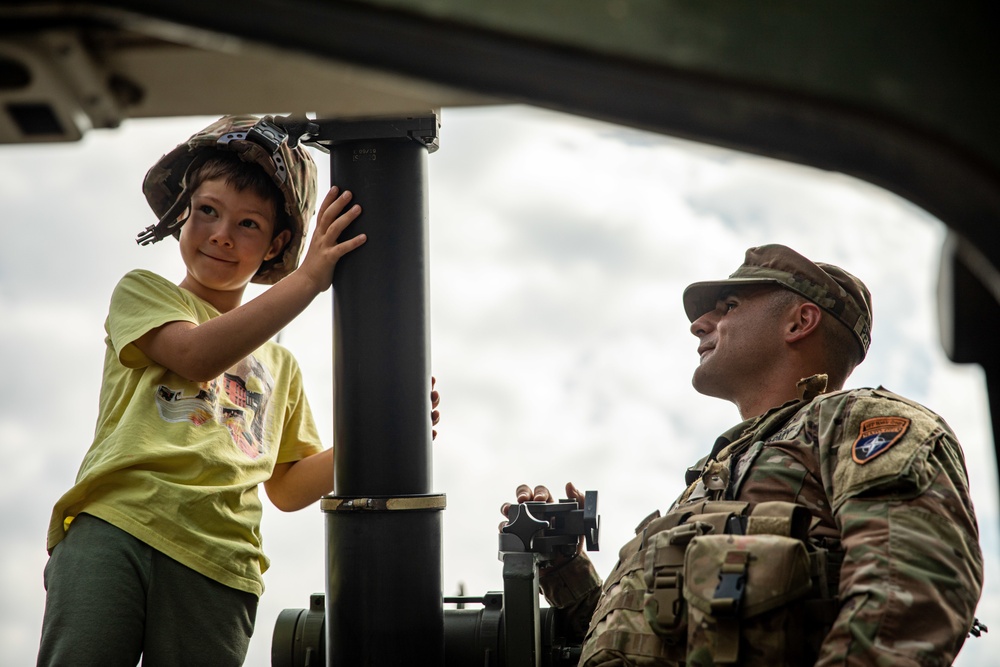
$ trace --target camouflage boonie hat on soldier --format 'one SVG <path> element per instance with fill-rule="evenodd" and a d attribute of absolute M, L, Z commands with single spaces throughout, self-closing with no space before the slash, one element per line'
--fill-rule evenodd
<path fill-rule="evenodd" d="M 143 191 L 150 206 L 159 219 L 158 223 L 147 228 L 137 236 L 137 242 L 143 245 L 154 243 L 170 235 L 177 238 L 187 217 L 184 213 L 189 207 L 191 193 L 187 191 L 189 172 L 215 150 L 234 151 L 243 161 L 258 164 L 278 188 L 284 199 L 284 208 L 290 218 L 292 237 L 286 245 L 279 260 L 266 263 L 250 282 L 262 284 L 274 284 L 297 268 L 307 226 L 316 206 L 317 172 L 315 163 L 302 145 L 290 146 L 285 132 L 268 116 L 261 118 L 249 115 L 223 117 L 194 135 L 161 158 L 146 174 L 143 184 Z"/>
<path fill-rule="evenodd" d="M 692 321 L 714 308 L 722 291 L 733 286 L 773 284 L 789 289 L 803 296 L 833 315 L 851 330 L 861 347 L 863 360 L 870 345 L 872 321 L 871 295 L 866 286 L 856 277 L 834 265 L 813 262 L 786 246 L 774 244 L 747 249 L 744 263 L 726 280 L 699 282 L 688 286 L 683 293 L 683 303 L 687 317 Z"/>

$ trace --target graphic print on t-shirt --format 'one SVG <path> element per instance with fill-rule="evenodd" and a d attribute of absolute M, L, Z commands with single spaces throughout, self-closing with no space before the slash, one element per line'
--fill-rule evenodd
<path fill-rule="evenodd" d="M 267 369 L 252 354 L 239 362 L 220 377 L 200 384 L 195 394 L 185 394 L 183 389 L 174 389 L 165 385 L 158 385 L 155 400 L 161 419 L 170 422 L 189 422 L 199 425 L 214 421 L 227 427 L 233 442 L 250 458 L 254 459 L 269 449 L 265 439 L 265 428 L 270 397 L 273 387 L 273 379 Z"/>

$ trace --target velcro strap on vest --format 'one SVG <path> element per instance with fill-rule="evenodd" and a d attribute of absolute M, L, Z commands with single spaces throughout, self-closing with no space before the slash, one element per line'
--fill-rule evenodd
<path fill-rule="evenodd" d="M 762 534 L 778 535 L 795 538 L 807 542 L 812 516 L 809 510 L 803 506 L 783 501 L 770 501 L 760 503 L 754 507 L 748 519 L 747 535 Z"/>

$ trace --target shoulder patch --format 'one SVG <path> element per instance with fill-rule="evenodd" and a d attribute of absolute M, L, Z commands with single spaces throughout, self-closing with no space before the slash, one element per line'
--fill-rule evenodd
<path fill-rule="evenodd" d="M 852 458 L 858 464 L 865 464 L 886 451 L 891 447 L 903 436 L 910 424 L 910 419 L 901 417 L 879 417 L 865 420 L 860 424 L 859 434 L 852 447 Z"/>

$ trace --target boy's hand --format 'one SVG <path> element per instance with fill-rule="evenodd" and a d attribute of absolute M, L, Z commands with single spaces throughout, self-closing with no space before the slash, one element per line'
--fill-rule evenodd
<path fill-rule="evenodd" d="M 340 243 L 337 240 L 349 224 L 361 214 L 361 207 L 357 205 L 349 206 L 353 194 L 349 191 L 340 192 L 339 187 L 333 186 L 328 192 L 320 207 L 317 219 L 317 227 L 313 234 L 305 257 L 298 271 L 313 280 L 318 291 L 324 291 L 331 286 L 334 268 L 341 257 L 365 243 L 367 235 L 361 234 Z"/>
<path fill-rule="evenodd" d="M 432 413 L 431 411 L 432 426 L 438 425 L 440 418 L 440 413 L 437 409 L 440 402 L 440 395 L 434 388 L 437 379 L 433 375 L 431 378 L 432 385 L 431 398 Z M 432 440 L 436 438 L 437 432 L 432 429 Z"/>

